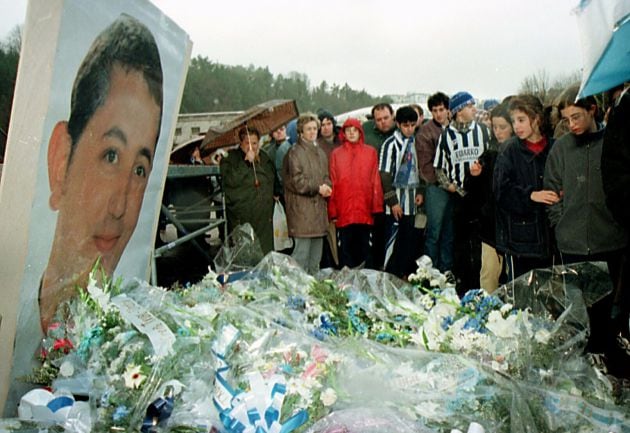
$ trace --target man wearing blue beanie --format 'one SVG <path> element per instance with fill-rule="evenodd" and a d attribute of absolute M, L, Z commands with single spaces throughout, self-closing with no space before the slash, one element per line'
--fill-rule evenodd
<path fill-rule="evenodd" d="M 487 127 L 475 122 L 475 100 L 470 93 L 461 91 L 450 97 L 449 106 L 452 116 L 452 122 L 445 128 L 440 137 L 434 161 L 438 182 L 440 186 L 449 192 L 453 201 L 454 253 L 453 272 L 457 280 L 456 289 L 460 296 L 471 289 L 479 288 L 479 279 L 481 264 L 481 246 L 476 227 L 478 218 L 474 198 L 467 196 L 464 186 L 464 178 L 470 175 L 470 168 L 477 162 L 480 155 L 487 149 L 490 138 L 490 133 Z"/>

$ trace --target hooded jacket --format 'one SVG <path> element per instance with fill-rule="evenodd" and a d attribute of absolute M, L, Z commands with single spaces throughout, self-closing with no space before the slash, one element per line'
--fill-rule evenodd
<path fill-rule="evenodd" d="M 364 143 L 364 132 L 360 123 L 357 119 L 349 118 L 344 123 L 339 135 L 342 145 L 332 151 L 329 163 L 329 170 L 332 183 L 332 192 L 328 204 L 328 211 L 329 219 L 336 220 L 336 226 L 340 228 L 353 224 L 373 224 L 373 214 L 383 212 L 383 194 L 378 167 L 378 159 L 375 149 Z M 358 142 L 352 143 L 347 140 L 344 132 L 346 128 L 351 126 L 358 128 L 360 136 Z"/>
<path fill-rule="evenodd" d="M 550 152 L 546 163 L 544 181 L 545 189 L 551 189 L 561 196 L 560 202 L 548 207 L 548 214 L 551 225 L 555 228 L 555 232 L 558 249 L 563 253 L 579 255 L 595 254 L 622 249 L 627 243 L 626 231 L 616 222 L 606 204 L 602 181 L 601 160 L 604 129 L 592 133 L 585 133 L 578 136 L 568 133 L 562 136 L 554 145 Z"/>

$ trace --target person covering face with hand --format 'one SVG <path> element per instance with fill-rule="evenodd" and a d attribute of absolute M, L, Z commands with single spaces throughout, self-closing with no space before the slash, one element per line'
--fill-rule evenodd
<path fill-rule="evenodd" d="M 273 248 L 273 218 L 274 196 L 279 194 L 279 184 L 273 163 L 266 152 L 259 152 L 260 132 L 254 128 L 244 127 L 238 132 L 239 148 L 231 150 L 221 162 L 221 170 L 228 228 L 230 232 L 237 226 L 246 223 L 251 225 L 259 241 L 263 254 L 270 252 Z"/>

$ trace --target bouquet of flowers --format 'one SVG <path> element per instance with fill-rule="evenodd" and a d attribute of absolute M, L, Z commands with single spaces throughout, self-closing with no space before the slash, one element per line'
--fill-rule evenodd
<path fill-rule="evenodd" d="M 334 431 L 337 426 L 351 432 L 362 424 L 345 423 L 318 425 L 317 421 L 373 409 L 375 425 L 380 413 L 402 413 L 401 424 L 390 421 L 389 431 L 403 431 L 412 424 L 416 431 L 456 427 L 464 430 L 472 422 L 478 422 L 491 432 L 623 431 L 630 426 L 626 407 L 613 405 L 608 380 L 596 372 L 573 346 L 584 334 L 572 331 L 571 306 L 559 314 L 535 314 L 482 291 L 471 291 L 461 299 L 424 257 L 409 284 L 381 272 L 348 270 L 331 273 L 319 281 L 307 275 L 289 258 L 273 252 L 252 269 L 229 276 L 223 285 L 212 271 L 199 283 L 167 290 L 137 281 L 130 284 L 93 277 L 81 294 L 60 308 L 57 320 L 44 343 L 43 367 L 32 376 L 56 389 L 90 396 L 86 411 L 72 415 L 88 422 L 64 423 L 66 430 L 79 432 L 117 430 L 150 432 L 165 429 L 172 431 L 271 432 Z"/>

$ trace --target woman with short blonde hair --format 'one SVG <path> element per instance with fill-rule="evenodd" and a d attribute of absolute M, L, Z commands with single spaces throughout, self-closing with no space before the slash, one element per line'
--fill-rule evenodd
<path fill-rule="evenodd" d="M 298 141 L 288 152 L 283 161 L 283 176 L 287 219 L 289 235 L 293 237 L 295 242 L 294 249 L 292 256 L 308 273 L 314 274 L 318 271 L 322 253 L 323 240 L 328 228 L 327 203 L 326 199 L 332 192 L 332 184 L 329 176 L 327 156 L 324 152 L 316 143 L 319 126 L 319 120 L 314 113 L 304 113 L 297 120 Z"/>

